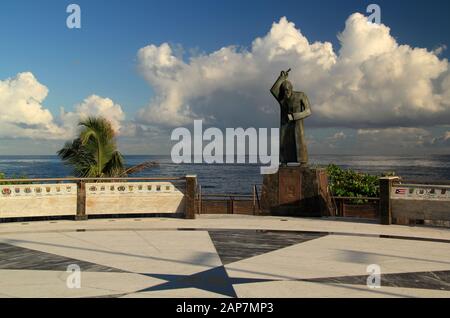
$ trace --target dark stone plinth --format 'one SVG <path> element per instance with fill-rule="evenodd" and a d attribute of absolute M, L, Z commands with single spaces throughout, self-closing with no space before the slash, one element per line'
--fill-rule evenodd
<path fill-rule="evenodd" d="M 264 176 L 261 201 L 261 207 L 264 213 L 279 216 L 319 217 L 332 215 L 332 210 L 331 197 L 328 190 L 328 178 L 325 170 L 299 166 L 294 167 L 286 166 L 281 166 L 277 173 Z"/>

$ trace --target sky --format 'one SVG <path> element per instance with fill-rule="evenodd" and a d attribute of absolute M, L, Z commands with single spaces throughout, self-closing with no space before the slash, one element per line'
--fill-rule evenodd
<path fill-rule="evenodd" d="M 279 120 L 278 104 L 270 95 L 269 89 L 282 69 L 292 68 L 290 75 L 295 90 L 305 91 L 311 101 L 313 115 L 305 121 L 310 153 L 393 154 L 450 153 L 450 72 L 448 64 L 450 37 L 450 3 L 446 1 L 377 1 L 343 0 L 315 1 L 218 0 L 164 1 L 43 0 L 37 1 L 1 0 L 0 9 L 0 155 L 31 154 L 54 154 L 65 142 L 75 137 L 79 120 L 88 115 L 101 115 L 110 119 L 118 133 L 119 148 L 125 154 L 169 154 L 172 143 L 170 137 L 172 130 L 180 126 L 191 127 L 194 119 L 203 119 L 205 127 L 277 127 Z M 66 7 L 73 2 L 81 7 L 81 29 L 68 29 Z M 381 9 L 381 24 L 367 22 L 366 7 L 375 2 Z"/>

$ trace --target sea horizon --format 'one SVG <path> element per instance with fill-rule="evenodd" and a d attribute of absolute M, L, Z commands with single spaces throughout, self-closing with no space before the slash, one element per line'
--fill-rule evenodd
<path fill-rule="evenodd" d="M 182 176 L 188 174 L 196 174 L 204 193 L 234 193 L 238 194 L 251 193 L 254 185 L 260 186 L 263 182 L 259 164 L 249 163 L 219 164 L 192 163 L 182 164 L 176 164 L 172 162 L 170 155 L 124 155 L 126 164 L 131 166 L 146 161 L 156 161 L 160 165 L 135 174 L 135 176 L 144 177 L 165 177 Z M 326 155 L 311 154 L 310 159 L 310 166 L 326 166 L 330 164 L 335 164 L 344 169 L 351 169 L 361 172 L 377 175 L 387 172 L 394 172 L 405 181 L 426 182 L 448 182 L 450 178 L 450 155 L 434 155 L 430 154 L 422 155 L 344 155 L 340 154 Z M 0 172 L 4 173 L 8 178 L 18 177 L 39 178 L 59 178 L 73 176 L 71 168 L 63 163 L 57 155 L 0 155 Z"/>

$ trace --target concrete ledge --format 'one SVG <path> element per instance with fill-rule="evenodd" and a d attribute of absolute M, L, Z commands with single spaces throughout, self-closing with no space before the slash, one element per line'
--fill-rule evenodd
<path fill-rule="evenodd" d="M 113 222 L 107 219 L 93 219 L 86 221 L 61 221 L 51 222 L 45 221 L 29 223 L 25 225 L 18 223 L 0 223 L 0 235 L 12 233 L 30 233 L 75 231 L 82 229 L 96 231 L 125 230 L 160 230 L 183 229 L 244 229 L 267 230 L 302 231 L 325 232 L 370 235 L 386 235 L 450 240 L 450 229 L 419 226 L 409 226 L 393 225 L 388 227 L 378 224 L 373 224 L 362 222 L 350 222 L 324 218 L 317 219 L 263 216 L 231 215 L 199 215 L 196 219 L 190 220 L 186 219 L 170 218 L 166 216 L 162 217 L 144 218 L 137 220 L 130 218 L 117 219 Z"/>
<path fill-rule="evenodd" d="M 140 218 L 184 218 L 186 214 L 182 213 L 127 213 L 125 214 L 106 214 L 92 215 L 88 215 L 86 220 L 91 219 L 119 219 Z"/>

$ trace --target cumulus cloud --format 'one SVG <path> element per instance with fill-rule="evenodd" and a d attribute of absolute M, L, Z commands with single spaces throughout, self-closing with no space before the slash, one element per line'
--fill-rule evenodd
<path fill-rule="evenodd" d="M 435 50 L 434 48 L 433 53 L 437 55 L 441 55 L 443 52 L 447 50 L 447 46 L 445 45 L 442 45 L 438 46 Z"/>
<path fill-rule="evenodd" d="M 340 131 L 336 132 L 332 135 L 319 141 L 316 141 L 315 144 L 319 146 L 325 146 L 330 149 L 335 149 L 338 147 L 342 147 L 347 138 L 347 135 L 343 132 L 345 131 Z"/>
<path fill-rule="evenodd" d="M 75 106 L 75 110 L 72 112 L 65 112 L 64 108 L 61 109 L 61 119 L 64 126 L 68 131 L 72 131 L 73 136 L 79 121 L 88 117 L 89 116 L 101 116 L 110 121 L 113 128 L 119 135 L 122 132 L 123 122 L 125 118 L 125 114 L 122 109 L 121 105 L 115 103 L 109 98 L 104 98 L 96 95 L 92 95 L 88 97 L 81 103 Z"/>
<path fill-rule="evenodd" d="M 347 136 L 346 135 L 343 131 L 341 131 L 334 134 L 334 135 L 330 137 L 330 139 L 335 140 L 341 140 L 346 139 Z"/>
<path fill-rule="evenodd" d="M 432 146 L 445 149 L 445 147 L 449 147 L 450 145 L 450 131 L 447 131 L 442 134 L 437 136 L 438 137 L 433 137 L 430 143 L 431 145 Z"/>
<path fill-rule="evenodd" d="M 392 35 L 388 26 L 370 23 L 362 14 L 356 13 L 348 18 L 342 31 L 338 36 L 340 48 L 334 48 L 330 42 L 311 42 L 293 23 L 284 18 L 273 24 L 267 34 L 255 39 L 247 49 L 231 45 L 208 54 L 198 54 L 184 60 L 177 47 L 164 43 L 160 45 L 149 44 L 137 52 L 139 71 L 154 91 L 154 98 L 135 115 L 135 122 L 126 121 L 122 106 L 107 97 L 91 95 L 69 110 L 62 108 L 59 116 L 51 113 L 43 104 L 49 89 L 28 72 L 0 81 L 0 137 L 10 137 L 64 140 L 74 137 L 79 120 L 89 115 L 101 115 L 108 118 L 131 151 L 142 149 L 144 142 L 150 139 L 157 146 L 168 147 L 167 128 L 193 124 L 193 119 L 202 119 L 208 124 L 220 127 L 275 127 L 279 125 L 278 105 L 268 91 L 281 71 L 291 67 L 290 78 L 296 90 L 306 92 L 312 104 L 313 115 L 306 120 L 309 145 L 343 148 L 350 145 L 355 148 L 378 149 L 382 144 L 391 149 L 415 149 L 427 146 L 450 146 L 450 132 L 442 133 L 442 128 L 433 138 L 433 126 L 450 124 L 450 72 L 448 61 L 440 56 L 447 46 L 442 45 L 431 51 L 399 43 Z"/>
<path fill-rule="evenodd" d="M 48 94 L 48 88 L 39 82 L 31 72 L 24 72 L 16 75 L 15 77 L 4 80 L 0 80 L 0 137 L 5 138 L 23 138 L 60 140 L 72 138 L 75 134 L 77 130 L 78 122 L 87 116 L 103 116 L 112 122 L 113 127 L 117 132 L 126 135 L 133 134 L 133 124 L 124 122 L 125 116 L 120 105 L 115 103 L 111 99 L 93 95 L 89 96 L 82 102 L 74 107 L 74 111 L 68 113 L 62 107 L 60 116 L 55 118 L 50 111 L 43 106 L 43 103 Z"/>
<path fill-rule="evenodd" d="M 48 91 L 47 87 L 39 83 L 31 72 L 18 73 L 15 77 L 4 80 L 0 80 L 0 137 L 35 138 L 52 139 L 59 135 L 64 135 L 64 130 L 55 123 L 52 115 L 49 110 L 44 108 L 42 105 L 43 100 L 47 97 Z"/>
<path fill-rule="evenodd" d="M 387 148 L 391 152 L 395 152 L 401 150 L 414 150 L 431 145 L 433 141 L 433 137 L 430 131 L 422 128 L 406 127 L 408 128 L 400 127 L 395 128 L 375 129 L 359 129 L 357 132 L 357 141 L 362 147 L 378 149 L 381 142 L 386 150 Z"/>
<path fill-rule="evenodd" d="M 249 49 L 228 46 L 212 53 L 193 57 L 186 61 L 176 56 L 169 44 L 149 45 L 138 51 L 139 68 L 143 76 L 154 89 L 155 95 L 148 105 L 139 112 L 137 120 L 145 124 L 155 124 L 163 126 L 177 126 L 191 123 L 193 119 L 202 119 L 214 125 L 232 127 L 239 125 L 254 126 L 277 125 L 277 105 L 268 91 L 282 69 L 292 68 L 290 76 L 296 90 L 305 91 L 311 99 L 313 115 L 307 120 L 310 125 L 318 127 L 340 127 L 361 128 L 431 126 L 450 122 L 450 74 L 447 60 L 437 57 L 440 52 L 399 44 L 387 26 L 370 23 L 363 14 L 355 13 L 347 19 L 344 30 L 339 34 L 340 50 L 336 51 L 330 42 L 310 42 L 293 23 L 284 18 L 273 24 L 269 32 L 265 36 L 255 39 Z"/>

